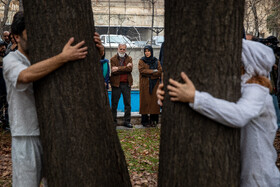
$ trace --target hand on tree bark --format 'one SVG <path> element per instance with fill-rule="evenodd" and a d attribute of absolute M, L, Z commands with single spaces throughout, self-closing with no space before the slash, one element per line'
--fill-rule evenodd
<path fill-rule="evenodd" d="M 169 94 L 171 97 L 171 101 L 176 101 L 185 102 L 194 103 L 195 93 L 195 87 L 192 82 L 184 72 L 183 73 L 182 71 L 181 76 L 185 83 L 180 83 L 172 79 L 169 79 L 170 86 L 169 84 L 167 87 L 168 91 L 169 89 Z"/>
<path fill-rule="evenodd" d="M 163 89 L 164 88 L 164 84 L 162 82 L 158 87 L 157 92 L 156 92 L 158 100 L 158 104 L 161 106 L 163 106 L 163 102 L 165 93 Z"/>
<path fill-rule="evenodd" d="M 94 41 L 95 43 L 97 48 L 98 48 L 100 56 L 101 57 L 104 55 L 105 51 L 105 49 L 101 42 L 100 37 L 100 35 L 96 32 L 95 31 L 94 37 Z"/>
<path fill-rule="evenodd" d="M 87 51 L 88 47 L 82 47 L 85 43 L 86 42 L 82 41 L 77 44 L 73 46 L 70 45 L 74 42 L 74 38 L 73 37 L 69 39 L 69 40 L 64 47 L 62 53 L 60 54 L 64 62 L 77 60 L 85 58 L 88 52 Z"/>

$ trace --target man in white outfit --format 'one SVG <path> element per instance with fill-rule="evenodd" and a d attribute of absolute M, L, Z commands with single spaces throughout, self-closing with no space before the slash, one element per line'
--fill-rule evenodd
<path fill-rule="evenodd" d="M 241 128 L 241 138 L 240 142 L 241 156 L 241 187 L 280 187 L 280 173 L 275 163 L 277 158 L 277 154 L 273 145 L 277 129 L 276 116 L 274 107 L 270 91 L 271 85 L 268 77 L 274 63 L 275 59 L 272 49 L 260 43 L 243 40 L 242 59 L 244 67 L 244 73 L 241 78 L 242 79 L 241 88 L 241 98 L 235 103 L 230 102 L 220 99 L 215 98 L 206 92 L 200 92 L 196 90 L 194 86 L 185 73 L 180 73 L 185 83 L 180 83 L 172 79 L 169 80 L 170 85 L 167 86 L 172 101 L 186 102 L 196 111 L 224 125 L 237 128 Z M 156 92 L 159 99 L 159 104 L 162 105 L 162 101 L 164 97 L 163 84 L 161 84 Z"/>
<path fill-rule="evenodd" d="M 87 47 L 84 47 L 85 42 L 83 41 L 73 46 L 71 45 L 74 41 L 74 38 L 70 38 L 64 47 L 61 53 L 55 56 L 31 65 L 29 59 L 28 45 L 23 12 L 19 12 L 15 14 L 11 28 L 15 39 L 18 44 L 18 50 L 10 53 L 3 59 L 3 73 L 7 89 L 7 98 L 9 106 L 9 112 L 12 141 L 13 186 L 14 187 L 39 187 L 41 179 L 42 157 L 42 147 L 39 138 L 40 134 L 35 105 L 35 101 L 33 91 L 33 86 L 32 82 L 38 80 L 52 72 L 67 62 L 85 58 L 87 54 Z M 95 35 L 96 46 L 101 50 L 105 50 L 101 43 L 99 37 Z M 104 53 L 104 51 L 99 53 Z"/>

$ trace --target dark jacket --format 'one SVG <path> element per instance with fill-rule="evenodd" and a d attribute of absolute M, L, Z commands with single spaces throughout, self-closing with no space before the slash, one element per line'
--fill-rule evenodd
<path fill-rule="evenodd" d="M 128 80 L 129 86 L 132 86 L 133 82 L 132 76 L 131 74 L 132 70 L 132 66 L 121 66 L 119 62 L 119 57 L 117 53 L 115 56 L 114 56 L 110 59 L 111 65 L 111 75 L 110 80 L 111 86 L 118 87 L 119 87 L 120 83 L 120 74 L 128 74 Z M 126 55 L 125 56 L 125 64 L 129 64 L 130 62 L 132 65 L 132 58 L 130 56 Z M 118 71 L 114 72 L 112 72 L 112 68 L 114 67 L 118 67 Z"/>
<path fill-rule="evenodd" d="M 1 66 L 0 69 L 0 96 L 6 96 L 6 87 L 3 75 L 3 70 Z"/>

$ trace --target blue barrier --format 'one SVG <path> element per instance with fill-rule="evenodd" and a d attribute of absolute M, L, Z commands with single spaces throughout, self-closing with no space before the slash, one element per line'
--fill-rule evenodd
<path fill-rule="evenodd" d="M 139 90 L 132 90 L 131 93 L 131 112 L 139 112 L 139 107 L 140 101 L 139 92 L 140 94 Z M 118 106 L 117 111 L 120 112 L 124 112 L 124 105 L 122 93 L 118 104 Z M 111 107 L 111 93 L 112 95 L 111 91 L 108 91 L 108 95 L 110 104 Z"/>

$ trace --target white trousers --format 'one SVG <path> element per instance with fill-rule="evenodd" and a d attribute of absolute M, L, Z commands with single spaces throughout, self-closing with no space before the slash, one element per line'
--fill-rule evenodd
<path fill-rule="evenodd" d="M 13 136 L 12 139 L 12 161 L 13 177 L 12 179 L 13 187 L 39 187 L 42 175 L 42 155 L 43 151 L 39 136 Z"/>

